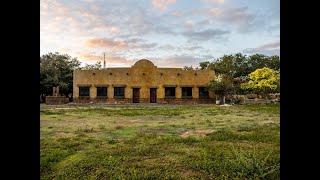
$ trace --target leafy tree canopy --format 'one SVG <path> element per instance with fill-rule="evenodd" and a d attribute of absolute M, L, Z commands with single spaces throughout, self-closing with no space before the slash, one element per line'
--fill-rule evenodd
<path fill-rule="evenodd" d="M 216 94 L 221 95 L 225 95 L 233 91 L 234 88 L 233 83 L 233 79 L 227 76 L 219 75 L 218 75 L 216 79 L 211 81 L 208 86 L 209 90 L 215 93 Z"/>
<path fill-rule="evenodd" d="M 193 70 L 195 69 L 191 66 L 184 66 L 183 69 L 186 70 Z"/>
<path fill-rule="evenodd" d="M 82 68 L 80 69 L 85 70 L 97 70 L 102 69 L 102 66 L 100 61 L 96 62 L 95 64 L 89 65 L 91 64 L 87 64 Z"/>
<path fill-rule="evenodd" d="M 208 61 L 204 61 L 206 62 L 200 62 L 199 65 L 201 70 L 203 70 L 209 68 L 210 62 Z"/>
<path fill-rule="evenodd" d="M 66 95 L 67 95 L 72 92 L 73 70 L 77 69 L 80 67 L 80 63 L 76 58 L 72 58 L 72 57 L 66 54 L 60 54 L 58 52 L 54 53 L 49 53 L 44 55 L 40 57 L 40 94 L 43 94 L 48 95 L 52 94 L 52 87 L 57 86 L 59 86 L 60 93 Z"/>
<path fill-rule="evenodd" d="M 263 67 L 265 68 L 258 69 L 253 72 L 249 74 L 249 81 L 245 83 L 242 83 L 241 86 L 242 89 L 250 90 L 256 93 L 265 94 L 270 93 L 279 92 L 280 86 L 280 76 L 279 72 L 269 68 Z"/>
<path fill-rule="evenodd" d="M 222 74 L 235 78 L 243 78 L 249 75 L 249 74 L 257 69 L 264 68 L 262 67 L 267 67 L 271 69 L 279 71 L 280 69 L 280 60 L 279 56 L 267 56 L 260 54 L 255 54 L 250 56 L 246 56 L 240 53 L 236 53 L 238 54 L 230 55 L 226 55 L 211 62 L 208 61 L 202 62 L 201 61 L 199 65 L 201 69 L 205 69 L 209 68 L 214 70 L 216 74 Z"/>

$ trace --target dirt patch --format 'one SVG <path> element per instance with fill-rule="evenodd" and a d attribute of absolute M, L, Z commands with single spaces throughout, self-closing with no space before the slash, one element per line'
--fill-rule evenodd
<path fill-rule="evenodd" d="M 183 179 L 202 179 L 200 178 L 206 179 L 210 179 L 210 178 L 203 174 L 202 173 L 190 170 L 186 170 L 188 171 L 181 171 L 182 180 Z"/>
<path fill-rule="evenodd" d="M 53 108 L 56 110 L 76 110 L 78 108 L 71 108 L 65 107 L 67 108 Z"/>
<path fill-rule="evenodd" d="M 129 121 L 125 123 L 130 124 L 137 124 L 142 122 L 138 120 L 129 120 Z"/>
<path fill-rule="evenodd" d="M 196 135 L 201 136 L 206 136 L 213 133 L 215 131 L 211 130 L 196 130 L 195 133 Z"/>
<path fill-rule="evenodd" d="M 123 126 L 137 124 L 142 123 L 142 121 L 138 120 L 133 120 L 123 119 L 119 119 L 113 122 L 115 123 L 115 124 Z"/>
<path fill-rule="evenodd" d="M 147 128 L 149 129 L 141 130 L 142 133 L 149 134 L 162 135 L 166 135 L 164 134 L 168 133 L 168 130 L 164 128 Z"/>
<path fill-rule="evenodd" d="M 76 135 L 74 133 L 62 132 L 58 132 L 55 134 L 57 137 L 64 138 L 74 137 Z"/>
<path fill-rule="evenodd" d="M 233 105 L 227 104 L 222 104 L 224 105 L 219 105 L 221 106 L 228 107 Z"/>
<path fill-rule="evenodd" d="M 120 130 L 118 129 L 122 129 L 126 126 L 121 125 L 117 125 L 116 127 L 115 125 L 115 129 Z"/>
<path fill-rule="evenodd" d="M 213 133 L 215 131 L 213 130 L 208 129 L 206 130 L 194 130 L 186 131 L 180 134 L 180 137 L 185 138 L 190 137 L 188 136 L 193 136 L 204 137 L 208 135 Z"/>
<path fill-rule="evenodd" d="M 184 131 L 186 132 L 181 133 L 179 136 L 183 138 L 188 138 L 186 137 L 190 136 L 190 132 L 188 131 Z"/>

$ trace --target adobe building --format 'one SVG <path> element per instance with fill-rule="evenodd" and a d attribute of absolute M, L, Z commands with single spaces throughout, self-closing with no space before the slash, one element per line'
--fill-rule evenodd
<path fill-rule="evenodd" d="M 73 98 L 75 103 L 83 103 L 94 102 L 115 104 L 130 103 L 173 103 L 177 104 L 190 103 L 214 103 L 214 94 L 208 91 L 206 87 L 210 81 L 214 79 L 215 75 L 212 70 L 185 70 L 181 68 L 159 68 L 150 61 L 145 59 L 143 59 L 136 62 L 132 67 L 124 68 L 107 68 L 100 70 L 75 70 L 73 76 Z"/>

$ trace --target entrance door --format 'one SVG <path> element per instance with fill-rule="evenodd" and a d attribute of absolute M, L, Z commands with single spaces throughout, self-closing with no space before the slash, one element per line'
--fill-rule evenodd
<path fill-rule="evenodd" d="M 150 88 L 150 103 L 156 103 L 157 99 L 157 89 L 155 88 Z"/>
<path fill-rule="evenodd" d="M 140 89 L 138 88 L 133 88 L 133 103 L 139 103 L 140 95 Z"/>

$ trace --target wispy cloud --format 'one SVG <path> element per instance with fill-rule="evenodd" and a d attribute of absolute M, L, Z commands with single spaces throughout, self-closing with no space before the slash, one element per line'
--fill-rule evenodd
<path fill-rule="evenodd" d="M 206 3 L 217 3 L 222 4 L 226 1 L 224 0 L 199 0 Z"/>
<path fill-rule="evenodd" d="M 252 54 L 256 53 L 260 54 L 273 55 L 280 55 L 280 41 L 276 41 L 278 42 L 273 42 L 261 45 L 261 46 L 254 48 L 248 48 L 243 51 L 245 53 Z"/>
<path fill-rule="evenodd" d="M 93 38 L 95 39 L 90 39 L 85 42 L 87 47 L 96 48 L 98 47 L 103 48 L 112 48 L 118 50 L 120 50 L 128 48 L 128 45 L 126 41 L 120 40 L 116 40 L 104 38 Z"/>
<path fill-rule="evenodd" d="M 107 55 L 105 59 L 108 66 L 116 66 L 120 65 L 125 66 L 131 64 L 133 64 L 134 60 L 133 59 L 129 59 L 125 57 L 116 55 L 111 54 L 113 55 Z M 83 61 L 87 63 L 97 62 L 98 61 L 102 62 L 103 60 L 103 56 L 95 53 L 96 52 L 85 51 L 81 51 L 83 52 L 77 52 L 78 54 L 78 59 Z"/>
<path fill-rule="evenodd" d="M 190 11 L 180 12 L 184 16 L 189 18 L 193 16 L 202 16 L 207 18 L 201 22 L 206 22 L 206 24 L 198 24 L 200 25 L 204 25 L 215 24 L 215 26 L 233 27 L 231 28 L 241 33 L 246 33 L 250 31 L 254 30 L 263 25 L 267 22 L 263 19 L 263 15 L 258 16 L 258 15 L 252 12 L 250 12 L 248 7 L 247 6 L 243 6 L 241 7 L 228 7 L 224 8 L 220 7 L 216 7 L 208 8 L 210 7 L 202 8 L 196 8 Z"/>
<path fill-rule="evenodd" d="M 160 58 L 154 57 L 149 57 L 149 59 L 154 61 L 157 66 L 162 67 L 177 67 L 181 68 L 185 66 L 189 66 L 198 67 L 199 63 L 208 59 L 210 59 L 213 57 L 210 55 L 198 56 L 183 54 L 179 55 L 176 55 L 168 56 Z"/>
<path fill-rule="evenodd" d="M 157 43 L 148 43 L 144 42 L 144 40 L 136 38 L 137 39 L 123 40 L 117 40 L 105 38 L 92 38 L 94 39 L 90 39 L 85 42 L 86 46 L 92 48 L 106 48 L 114 50 L 118 50 L 118 51 L 130 49 L 146 49 L 153 48 L 157 46 Z"/>
<path fill-rule="evenodd" d="M 214 29 L 206 29 L 208 30 L 198 31 L 187 31 L 182 34 L 191 40 L 198 41 L 207 41 L 209 40 L 220 39 L 225 36 L 225 35 L 230 33 L 230 32 L 226 30 Z"/>
<path fill-rule="evenodd" d="M 152 5 L 156 8 L 161 11 L 161 12 L 166 10 L 168 5 L 176 3 L 176 0 L 152 0 Z"/>

